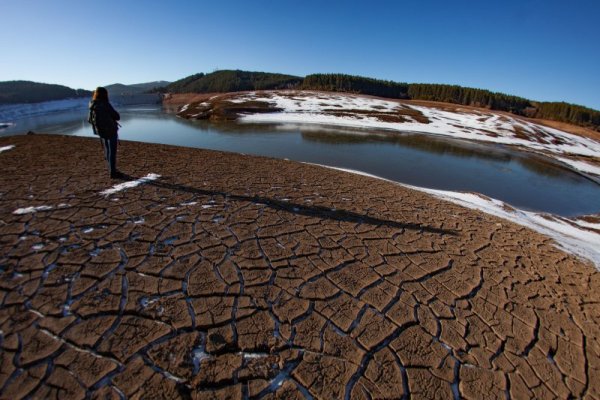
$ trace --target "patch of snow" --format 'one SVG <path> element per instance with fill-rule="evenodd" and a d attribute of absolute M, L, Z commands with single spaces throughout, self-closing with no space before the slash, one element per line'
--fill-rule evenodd
<path fill-rule="evenodd" d="M 587 228 L 598 230 L 600 230 L 600 222 L 596 223 L 592 223 L 584 220 L 578 219 L 573 220 L 573 222 L 580 226 Z"/>
<path fill-rule="evenodd" d="M 187 110 L 189 108 L 190 104 L 184 104 L 186 105 L 182 106 L 180 110 L 179 111 L 179 112 L 183 112 Z"/>
<path fill-rule="evenodd" d="M 240 103 L 242 103 L 248 101 L 253 99 L 251 99 L 246 96 L 243 98 L 231 98 L 223 100 L 226 101 L 237 104 Z M 202 103 L 199 105 L 209 105 L 206 103 Z"/>
<path fill-rule="evenodd" d="M 557 157 L 558 160 L 573 167 L 574 168 L 580 171 L 600 176 L 600 167 L 592 165 L 586 162 L 573 160 L 565 158 Z"/>
<path fill-rule="evenodd" d="M 201 349 L 197 348 L 192 351 L 192 361 L 194 366 L 194 370 L 197 371 L 199 370 L 201 362 L 205 359 L 211 358 L 210 357 L 210 355 L 205 352 Z"/>
<path fill-rule="evenodd" d="M 473 193 L 456 192 L 432 189 L 403 184 L 370 174 L 355 170 L 319 165 L 323 167 L 370 177 L 389 182 L 405 187 L 427 193 L 439 198 L 471 209 L 475 209 L 510 221 L 529 228 L 555 240 L 559 248 L 570 253 L 589 260 L 595 264 L 596 268 L 600 270 L 600 235 L 585 228 L 585 222 L 578 220 L 572 220 L 544 213 L 539 213 L 517 209 L 499 200 Z"/>
<path fill-rule="evenodd" d="M 16 146 L 14 145 L 10 145 L 6 146 L 0 147 L 0 153 L 6 151 L 13 149 Z"/>
<path fill-rule="evenodd" d="M 192 206 L 197 204 L 197 202 L 193 201 L 189 201 L 191 202 L 185 202 L 179 204 L 182 206 Z"/>
<path fill-rule="evenodd" d="M 178 383 L 181 383 L 186 381 L 186 379 L 181 377 L 176 376 L 165 370 L 161 370 L 161 374 L 167 378 Z"/>
<path fill-rule="evenodd" d="M 269 354 L 267 353 L 251 353 L 241 352 L 237 354 L 241 354 L 244 359 L 254 359 L 263 358 L 269 356 Z"/>
<path fill-rule="evenodd" d="M 44 248 L 44 245 L 42 244 L 37 244 L 32 246 L 32 249 L 38 251 L 36 250 L 40 250 Z"/>
<path fill-rule="evenodd" d="M 35 213 L 39 211 L 46 211 L 51 210 L 54 208 L 52 206 L 42 205 L 43 206 L 28 207 L 24 208 L 20 208 L 14 211 L 13 210 L 13 214 L 20 215 L 31 213 Z"/>
<path fill-rule="evenodd" d="M 152 298 L 146 297 L 142 297 L 139 301 L 140 305 L 142 308 L 146 308 L 151 305 L 159 301 L 161 299 L 157 297 Z"/>
<path fill-rule="evenodd" d="M 102 195 L 108 196 L 121 191 L 138 186 L 147 182 L 152 181 L 158 179 L 161 175 L 151 173 L 139 179 L 118 184 L 99 193 Z"/>

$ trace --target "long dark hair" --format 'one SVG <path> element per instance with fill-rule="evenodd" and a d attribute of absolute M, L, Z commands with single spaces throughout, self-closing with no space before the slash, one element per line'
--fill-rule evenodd
<path fill-rule="evenodd" d="M 97 100 L 109 102 L 108 96 L 108 92 L 106 88 L 102 87 L 97 87 L 94 92 L 93 95 L 93 100 Z"/>

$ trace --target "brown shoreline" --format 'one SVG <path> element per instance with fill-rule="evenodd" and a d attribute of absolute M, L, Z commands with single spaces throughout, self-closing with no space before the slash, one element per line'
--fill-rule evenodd
<path fill-rule="evenodd" d="M 0 154 L 3 169 L 0 188 L 1 293 L 0 322 L 0 397 L 118 398 L 120 393 L 133 398 L 303 398 L 303 392 L 318 398 L 397 398 L 407 394 L 414 398 L 503 398 L 600 397 L 600 316 L 600 274 L 593 266 L 557 249 L 550 239 L 518 225 L 379 180 L 288 161 L 171 146 L 123 141 L 118 158 L 121 169 L 137 178 L 156 172 L 160 179 L 105 197 L 98 193 L 119 182 L 107 180 L 100 146 L 95 139 L 35 134 L 0 138 L 0 146 L 17 146 Z M 53 209 L 20 215 L 12 213 L 19 208 L 46 205 Z"/>

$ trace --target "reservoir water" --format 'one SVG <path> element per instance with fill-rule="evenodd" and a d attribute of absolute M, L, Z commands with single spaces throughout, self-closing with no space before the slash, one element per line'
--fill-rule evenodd
<path fill-rule="evenodd" d="M 548 212 L 564 216 L 573 216 L 600 212 L 600 184 L 568 169 L 546 157 L 534 155 L 498 145 L 474 143 L 422 134 L 363 130 L 352 130 L 305 125 L 262 125 L 231 123 L 215 123 L 182 120 L 156 106 L 119 107 L 122 117 L 120 139 L 236 152 L 302 161 L 358 170 L 407 184 L 444 190 L 477 192 L 506 202 L 518 208 Z M 0 130 L 2 136 L 24 133 L 30 131 L 93 137 L 86 110 L 57 112 L 15 121 L 13 126 Z M 121 167 L 127 173 L 126 166 Z"/>

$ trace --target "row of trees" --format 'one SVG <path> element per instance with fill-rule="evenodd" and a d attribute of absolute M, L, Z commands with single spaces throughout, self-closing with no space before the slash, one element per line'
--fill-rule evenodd
<path fill-rule="evenodd" d="M 349 75 L 339 74 L 313 74 L 305 77 L 300 88 L 308 90 L 336 91 L 358 93 L 383 97 L 404 99 L 408 98 L 408 84 Z"/>
<path fill-rule="evenodd" d="M 431 84 L 409 84 L 408 96 L 412 99 L 438 101 L 479 107 L 483 107 L 496 110 L 508 111 L 517 114 L 524 115 L 525 109 L 532 106 L 531 102 L 527 99 L 501 93 L 491 92 L 487 90 L 463 87 L 455 85 Z"/>
<path fill-rule="evenodd" d="M 0 83 L 0 104 L 27 103 L 33 103 L 79 97 L 91 97 L 92 92 L 81 89 L 72 89 L 68 87 L 60 85 L 40 83 L 29 81 L 5 81 Z"/>
<path fill-rule="evenodd" d="M 534 118 L 550 119 L 565 122 L 573 123 L 582 126 L 590 127 L 600 131 L 600 111 L 577 105 L 561 102 L 542 102 L 538 103 L 535 103 L 535 112 L 533 116 Z"/>
<path fill-rule="evenodd" d="M 172 83 L 166 87 L 166 91 L 173 93 L 201 93 L 224 92 L 246 91 L 253 90 L 271 90 L 291 88 L 295 88 L 299 86 L 303 79 L 299 77 L 281 74 L 235 70 L 222 70 L 207 74 L 199 74 L 193 75 Z"/>

